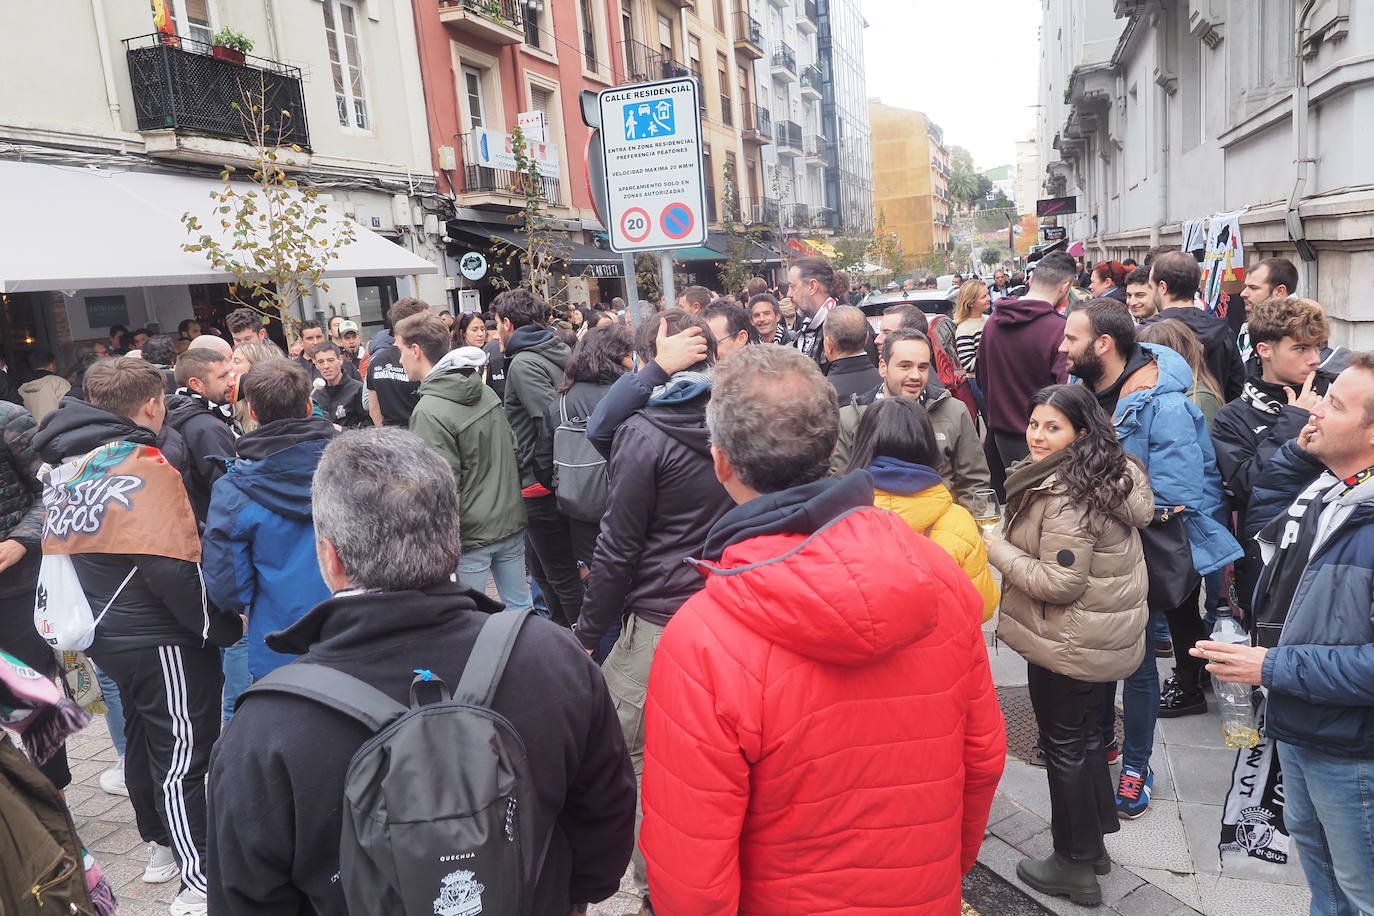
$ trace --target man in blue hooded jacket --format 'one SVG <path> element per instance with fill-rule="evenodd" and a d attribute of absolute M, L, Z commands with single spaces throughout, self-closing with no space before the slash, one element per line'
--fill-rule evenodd
<path fill-rule="evenodd" d="M 1067 355 L 1068 371 L 1090 387 L 1112 422 L 1121 445 L 1144 464 L 1154 493 L 1156 512 L 1175 512 L 1179 506 L 1190 542 L 1193 567 L 1203 577 L 1242 556 L 1242 550 L 1223 522 L 1222 483 L 1204 416 L 1188 395 L 1193 386 L 1192 372 L 1183 357 L 1163 346 L 1135 343 L 1135 324 L 1126 305 L 1115 300 L 1095 299 L 1076 309 L 1068 318 L 1060 351 Z M 1125 738 L 1117 797 L 1118 815 L 1131 820 L 1147 810 L 1153 780 L 1149 765 L 1156 719 L 1206 711 L 1200 680 L 1202 663 L 1187 654 L 1190 647 L 1205 636 L 1199 613 L 1200 580 L 1177 607 L 1163 609 L 1173 634 L 1177 666 L 1161 698 L 1155 655 L 1147 651 L 1139 669 L 1124 683 Z"/>
<path fill-rule="evenodd" d="M 248 614 L 249 671 L 255 680 L 294 659 L 266 647 L 266 634 L 287 628 L 331 595 L 322 578 L 315 553 L 311 499 L 312 478 L 323 451 L 336 432 L 329 420 L 312 415 L 311 380 L 303 368 L 289 360 L 268 360 L 255 365 L 242 382 L 251 414 L 261 425 L 236 441 L 238 457 L 213 487 L 203 545 L 203 567 L 208 593 L 220 608 Z"/>

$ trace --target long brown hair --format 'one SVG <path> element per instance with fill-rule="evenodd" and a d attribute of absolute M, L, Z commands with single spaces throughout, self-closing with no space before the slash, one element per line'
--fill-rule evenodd
<path fill-rule="evenodd" d="M 1136 338 L 1138 342 L 1155 343 L 1166 347 L 1181 355 L 1193 372 L 1196 388 L 1208 390 L 1219 402 L 1225 402 L 1221 387 L 1205 362 L 1203 349 L 1195 333 L 1180 320 L 1172 318 L 1146 324 L 1137 329 Z"/>
<path fill-rule="evenodd" d="M 828 296 L 837 299 L 844 297 L 848 292 L 850 286 L 847 274 L 834 270 L 828 260 L 819 256 L 805 256 L 793 260 L 790 266 L 798 269 L 800 278 L 804 281 L 815 279 Z"/>

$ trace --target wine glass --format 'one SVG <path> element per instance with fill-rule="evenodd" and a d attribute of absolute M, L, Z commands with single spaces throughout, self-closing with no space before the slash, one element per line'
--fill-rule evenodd
<path fill-rule="evenodd" d="M 972 513 L 976 522 L 980 528 L 986 531 L 998 528 L 1002 521 L 1002 513 L 995 490 L 989 488 L 976 490 L 972 495 Z"/>

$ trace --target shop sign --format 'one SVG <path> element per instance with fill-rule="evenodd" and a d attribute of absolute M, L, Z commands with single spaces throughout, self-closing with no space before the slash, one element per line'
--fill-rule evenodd
<path fill-rule="evenodd" d="M 623 269 L 623 265 L 618 263 L 607 263 L 605 264 L 593 264 L 586 267 L 583 272 L 583 276 L 590 278 L 620 278 L 624 276 Z"/>
<path fill-rule="evenodd" d="M 473 164 L 484 167 L 509 171 L 517 171 L 517 165 L 514 153 L 512 135 L 484 128 L 472 130 Z M 541 177 L 560 178 L 558 145 L 545 142 L 527 141 L 526 155 L 536 161 Z"/>
<path fill-rule="evenodd" d="M 466 252 L 459 261 L 459 267 L 461 275 L 470 281 L 479 281 L 486 275 L 488 268 L 488 263 L 484 255 L 478 252 Z"/>

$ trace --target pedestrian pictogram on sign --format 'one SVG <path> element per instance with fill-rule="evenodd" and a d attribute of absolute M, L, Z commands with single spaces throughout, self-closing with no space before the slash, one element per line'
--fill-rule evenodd
<path fill-rule="evenodd" d="M 682 203 L 673 203 L 663 209 L 660 219 L 660 226 L 665 234 L 671 239 L 678 240 L 685 238 L 691 233 L 695 225 L 694 215 L 690 207 Z"/>
<path fill-rule="evenodd" d="M 645 140 L 674 135 L 676 131 L 675 118 L 675 106 L 670 99 L 659 99 L 655 101 L 642 101 L 629 103 L 624 106 L 624 117 L 625 137 L 626 141 Z"/>
<path fill-rule="evenodd" d="M 648 236 L 652 226 L 649 214 L 641 208 L 631 208 L 624 213 L 621 219 L 621 230 L 627 238 L 634 242 L 639 242 Z"/>

